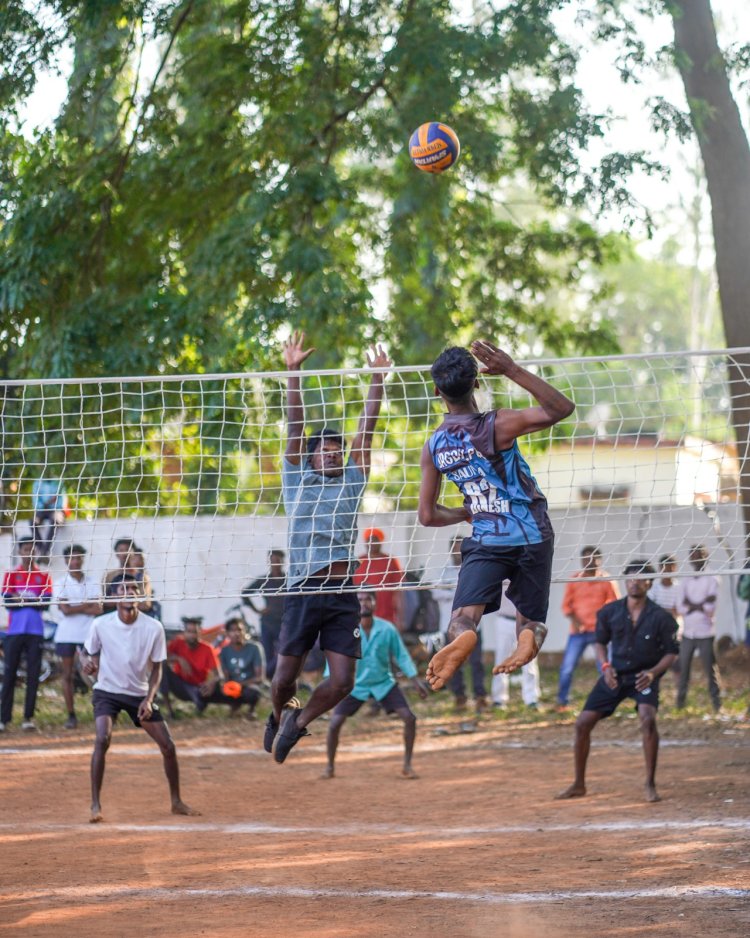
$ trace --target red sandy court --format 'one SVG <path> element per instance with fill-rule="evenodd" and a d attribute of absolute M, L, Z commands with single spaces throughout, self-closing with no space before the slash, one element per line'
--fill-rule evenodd
<path fill-rule="evenodd" d="M 523 726 L 488 721 L 473 735 L 432 736 L 435 725 L 422 721 L 415 765 L 422 775 L 418 781 L 399 780 L 400 742 L 397 726 L 388 721 L 348 723 L 343 732 L 336 780 L 322 781 L 324 723 L 279 767 L 260 748 L 261 727 L 217 723 L 175 724 L 186 801 L 203 812 L 200 818 L 171 817 L 158 751 L 140 731 L 119 727 L 110 753 L 103 802 L 106 824 L 91 826 L 87 822 L 90 736 L 28 738 L 15 734 L 2 738 L 2 904 L 0 934 L 32 936 L 300 936 L 308 938 L 358 938 L 362 936 L 629 936 L 745 936 L 750 934 L 750 795 L 748 784 L 750 730 L 743 724 L 664 721 L 659 783 L 663 801 L 652 806 L 641 801 L 642 762 L 637 726 L 629 719 L 614 719 L 597 731 L 590 763 L 589 796 L 580 802 L 554 802 L 551 797 L 570 780 L 572 724 Z"/>

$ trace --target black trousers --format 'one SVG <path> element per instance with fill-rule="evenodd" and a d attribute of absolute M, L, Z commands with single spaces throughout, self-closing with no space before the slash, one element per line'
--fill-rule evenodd
<path fill-rule="evenodd" d="M 260 699 L 260 694 L 252 688 L 243 687 L 241 697 L 237 698 L 229 697 L 222 692 L 219 684 L 209 697 L 202 696 L 197 685 L 190 684 L 176 674 L 165 663 L 163 672 L 160 691 L 167 697 L 170 693 L 180 700 L 193 703 L 199 712 L 203 712 L 210 703 L 224 704 L 233 707 L 238 706 L 243 703 L 254 705 Z"/>
<path fill-rule="evenodd" d="M 5 635 L 4 644 L 4 675 L 0 705 L 0 722 L 11 723 L 15 685 L 22 655 L 25 653 L 27 670 L 24 712 L 24 720 L 31 720 L 34 716 L 43 648 L 43 636 L 26 634 Z"/>

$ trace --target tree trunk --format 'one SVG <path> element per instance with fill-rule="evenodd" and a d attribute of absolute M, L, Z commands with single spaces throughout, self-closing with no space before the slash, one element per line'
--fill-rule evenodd
<path fill-rule="evenodd" d="M 704 165 L 710 199 L 720 300 L 727 344 L 729 348 L 750 346 L 750 148 L 730 86 L 726 63 L 718 45 L 710 0 L 670 0 L 668 5 L 674 24 L 676 63 L 682 78 Z M 733 421 L 737 440 L 745 533 L 745 554 L 750 557 L 750 354 L 742 354 L 729 363 Z"/>

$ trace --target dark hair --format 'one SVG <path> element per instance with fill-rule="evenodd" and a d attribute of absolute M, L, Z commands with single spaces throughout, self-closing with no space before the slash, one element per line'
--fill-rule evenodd
<path fill-rule="evenodd" d="M 325 440 L 329 440 L 338 443 L 343 450 L 345 441 L 343 435 L 334 429 L 327 427 L 323 427 L 322 429 L 310 435 L 307 442 L 307 451 L 308 455 L 312 455 Z"/>
<path fill-rule="evenodd" d="M 226 631 L 232 626 L 236 625 L 242 629 L 244 628 L 244 622 L 243 618 L 239 615 L 233 615 L 225 621 L 224 627 Z"/>
<path fill-rule="evenodd" d="M 62 552 L 63 557 L 67 558 L 73 554 L 84 555 L 87 553 L 86 549 L 82 545 L 76 544 L 70 544 L 65 547 Z"/>
<path fill-rule="evenodd" d="M 663 566 L 667 564 L 677 564 L 677 558 L 672 554 L 664 554 L 659 557 L 659 565 Z"/>
<path fill-rule="evenodd" d="M 601 550 L 595 545 L 586 545 L 581 549 L 580 554 L 583 558 L 584 555 L 595 556 L 601 558 L 602 554 Z"/>
<path fill-rule="evenodd" d="M 23 545 L 28 544 L 34 545 L 37 541 L 33 535 L 26 535 L 19 538 L 16 543 L 17 548 Z"/>
<path fill-rule="evenodd" d="M 108 588 L 117 586 L 121 584 L 133 584 L 140 587 L 141 583 L 138 578 L 130 574 L 126 574 L 122 573 L 115 576 L 109 581 Z"/>
<path fill-rule="evenodd" d="M 708 551 L 704 544 L 698 543 L 690 546 L 689 553 L 699 553 L 707 555 Z"/>
<path fill-rule="evenodd" d="M 468 350 L 461 347 L 452 346 L 447 348 L 440 354 L 431 367 L 431 375 L 434 383 L 439 392 L 450 402 L 460 402 L 470 396 L 477 380 L 478 368 L 476 361 Z"/>
<path fill-rule="evenodd" d="M 656 571 L 648 560 L 642 559 L 632 559 L 626 566 L 623 572 L 624 577 L 628 577 L 635 574 L 642 574 L 654 576 Z"/>
<path fill-rule="evenodd" d="M 277 556 L 282 558 L 286 557 L 285 551 L 280 549 L 273 549 L 269 551 L 269 556 Z"/>
<path fill-rule="evenodd" d="M 118 538 L 114 543 L 113 549 L 116 551 L 122 545 L 126 545 L 131 550 L 134 546 L 134 538 Z"/>
<path fill-rule="evenodd" d="M 377 591 L 371 588 L 368 588 L 364 585 L 356 590 L 358 594 L 364 594 L 372 596 L 377 598 Z"/>

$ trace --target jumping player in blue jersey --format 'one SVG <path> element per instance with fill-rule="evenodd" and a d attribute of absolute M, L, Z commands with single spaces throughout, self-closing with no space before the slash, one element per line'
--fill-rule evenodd
<path fill-rule="evenodd" d="M 447 348 L 434 363 L 431 370 L 435 390 L 449 410 L 442 423 L 426 443 L 422 453 L 419 519 L 424 526 L 442 526 L 472 521 L 472 535 L 462 542 L 462 560 L 448 633 L 449 643 L 431 659 L 426 676 L 433 690 L 441 689 L 470 655 L 477 641 L 477 631 L 482 615 L 498 610 L 505 578 L 511 581 L 506 593 L 517 608 L 517 647 L 511 655 L 494 668 L 494 673 L 510 673 L 536 657 L 545 638 L 554 538 L 546 501 L 518 448 L 517 437 L 548 428 L 573 413 L 575 404 L 541 378 L 532 374 L 487 340 L 474 341 L 470 351 L 456 347 Z M 537 407 L 479 412 L 473 393 L 478 384 L 477 358 L 485 375 L 504 375 L 537 399 Z M 453 482 L 464 495 L 463 508 L 449 508 L 438 503 L 443 475 Z"/>

